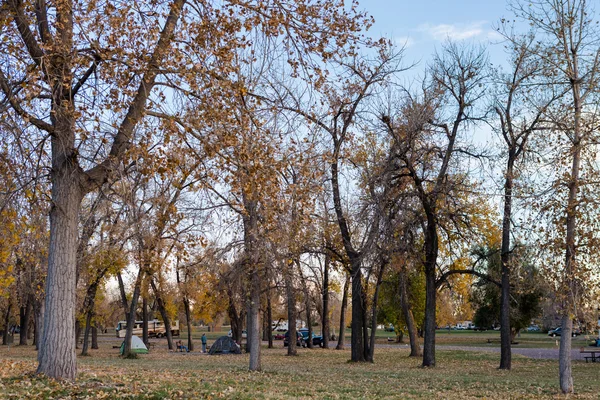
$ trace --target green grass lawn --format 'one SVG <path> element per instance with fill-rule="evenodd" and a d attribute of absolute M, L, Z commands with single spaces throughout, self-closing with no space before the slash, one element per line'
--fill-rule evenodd
<path fill-rule="evenodd" d="M 263 372 L 251 373 L 247 371 L 248 355 L 211 356 L 195 353 L 170 353 L 161 341 L 149 355 L 142 355 L 138 360 L 126 360 L 119 358 L 113 342 L 100 340 L 100 350 L 93 350 L 91 357 L 79 357 L 79 374 L 76 383 L 60 383 L 33 376 L 36 353 L 32 347 L 0 347 L 0 398 L 16 399 L 85 398 L 131 398 L 135 399 L 162 398 L 292 399 L 301 398 L 337 399 L 408 398 L 503 398 L 560 398 L 557 388 L 558 365 L 556 361 L 530 359 L 515 355 L 511 372 L 497 370 L 498 354 L 458 351 L 437 351 L 438 367 L 426 369 L 420 368 L 420 359 L 410 359 L 406 348 L 383 348 L 376 350 L 376 363 L 355 364 L 347 362 L 350 356 L 349 350 L 299 349 L 299 357 L 286 357 L 284 348 L 262 349 Z M 577 394 L 569 398 L 600 399 L 600 364 L 586 363 L 578 361 L 573 363 L 573 373 Z"/>

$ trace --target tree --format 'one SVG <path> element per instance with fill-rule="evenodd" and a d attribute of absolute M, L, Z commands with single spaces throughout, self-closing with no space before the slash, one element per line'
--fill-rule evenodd
<path fill-rule="evenodd" d="M 530 137 L 534 132 L 544 129 L 544 115 L 547 109 L 557 97 L 551 91 L 536 95 L 530 88 L 542 72 L 542 63 L 532 55 L 536 52 L 536 46 L 533 42 L 535 36 L 526 36 L 522 37 L 505 33 L 509 40 L 511 63 L 512 69 L 510 73 L 497 75 L 499 92 L 495 97 L 493 106 L 499 120 L 499 132 L 506 149 L 506 164 L 504 172 L 504 202 L 502 222 L 502 243 L 501 247 L 502 273 L 501 279 L 502 283 L 500 317 L 501 349 L 500 369 L 511 369 L 511 338 L 513 337 L 510 322 L 511 259 L 513 250 L 511 246 L 513 203 L 513 192 L 514 182 L 518 175 L 518 163 L 524 158 Z"/>
<path fill-rule="evenodd" d="M 431 80 L 424 89 L 422 97 L 409 99 L 402 113 L 401 119 L 395 120 L 390 116 L 384 114 L 381 118 L 397 148 L 397 158 L 412 180 L 422 208 L 425 220 L 423 252 L 426 286 L 425 335 L 423 357 L 423 367 L 435 366 L 436 295 L 438 286 L 436 280 L 439 244 L 440 213 L 444 211 L 439 205 L 450 196 L 455 187 L 449 180 L 451 169 L 456 164 L 455 155 L 461 135 L 469 123 L 478 118 L 474 113 L 477 101 L 484 95 L 483 82 L 487 59 L 482 49 L 472 49 L 449 42 L 444 48 L 441 54 L 436 55 L 430 72 Z"/>
<path fill-rule="evenodd" d="M 560 286 L 560 300 L 562 304 L 562 331 L 559 354 L 559 374 L 560 388 L 563 393 L 570 393 L 574 391 L 571 367 L 571 336 L 576 298 L 579 287 L 586 278 L 585 248 L 595 245 L 595 241 L 587 240 L 589 226 L 584 216 L 586 187 L 594 171 L 581 166 L 596 140 L 595 130 L 590 128 L 590 122 L 597 117 L 596 108 L 600 69 L 600 36 L 591 4 L 585 0 L 538 0 L 526 3 L 518 1 L 513 4 L 513 9 L 517 15 L 530 23 L 537 31 L 537 39 L 540 44 L 534 55 L 544 67 L 544 84 L 552 90 L 569 92 L 561 102 L 557 102 L 548 115 L 554 126 L 555 131 L 562 134 L 562 138 L 552 137 L 556 142 L 551 145 L 559 149 L 557 160 L 561 168 L 555 179 L 555 185 L 563 182 L 567 190 L 560 192 L 561 202 L 551 201 L 542 208 L 554 215 L 554 223 L 561 236 L 552 238 L 550 253 L 564 252 L 564 266 L 558 279 Z M 566 161 L 571 165 L 562 167 Z"/>

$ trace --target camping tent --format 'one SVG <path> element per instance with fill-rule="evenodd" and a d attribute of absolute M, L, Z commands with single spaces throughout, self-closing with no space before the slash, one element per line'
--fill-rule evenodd
<path fill-rule="evenodd" d="M 137 336 L 133 335 L 131 339 L 131 351 L 132 353 L 143 354 L 148 354 L 148 350 L 143 341 Z M 125 341 L 124 340 L 120 348 L 120 354 L 122 355 L 124 351 L 124 349 Z"/>
<path fill-rule="evenodd" d="M 213 355 L 216 354 L 241 354 L 240 348 L 233 339 L 227 336 L 220 336 L 210 347 L 209 354 Z"/>

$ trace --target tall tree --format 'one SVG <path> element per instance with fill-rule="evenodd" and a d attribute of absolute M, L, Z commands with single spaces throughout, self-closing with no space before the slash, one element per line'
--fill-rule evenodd
<path fill-rule="evenodd" d="M 555 221 L 559 227 L 562 237 L 552 241 L 556 248 L 564 250 L 564 266 L 560 280 L 560 297 L 562 304 L 562 331 L 559 354 L 559 374 L 560 388 L 563 393 L 574 392 L 571 362 L 571 337 L 578 288 L 582 281 L 581 272 L 585 270 L 583 259 L 585 252 L 579 250 L 582 238 L 588 236 L 582 212 L 585 206 L 581 195 L 582 184 L 584 189 L 588 172 L 582 166 L 582 159 L 596 140 L 593 129 L 589 129 L 590 122 L 596 120 L 597 88 L 600 83 L 600 33 L 597 29 L 598 20 L 591 3 L 585 0 L 538 0 L 531 2 L 516 2 L 512 4 L 516 14 L 530 23 L 536 29 L 540 47 L 534 54 L 545 66 L 546 85 L 568 90 L 569 96 L 552 110 L 552 119 L 557 131 L 563 134 L 565 149 L 560 156 L 561 160 L 568 160 L 571 166 L 555 179 L 565 184 L 567 189 L 566 198 L 562 204 L 563 212 Z"/>

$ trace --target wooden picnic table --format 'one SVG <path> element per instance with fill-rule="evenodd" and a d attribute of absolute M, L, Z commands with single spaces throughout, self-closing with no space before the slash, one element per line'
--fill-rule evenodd
<path fill-rule="evenodd" d="M 600 349 L 589 349 L 581 348 L 579 353 L 583 354 L 586 361 L 586 364 L 590 359 L 591 361 L 592 362 L 600 362 Z"/>

